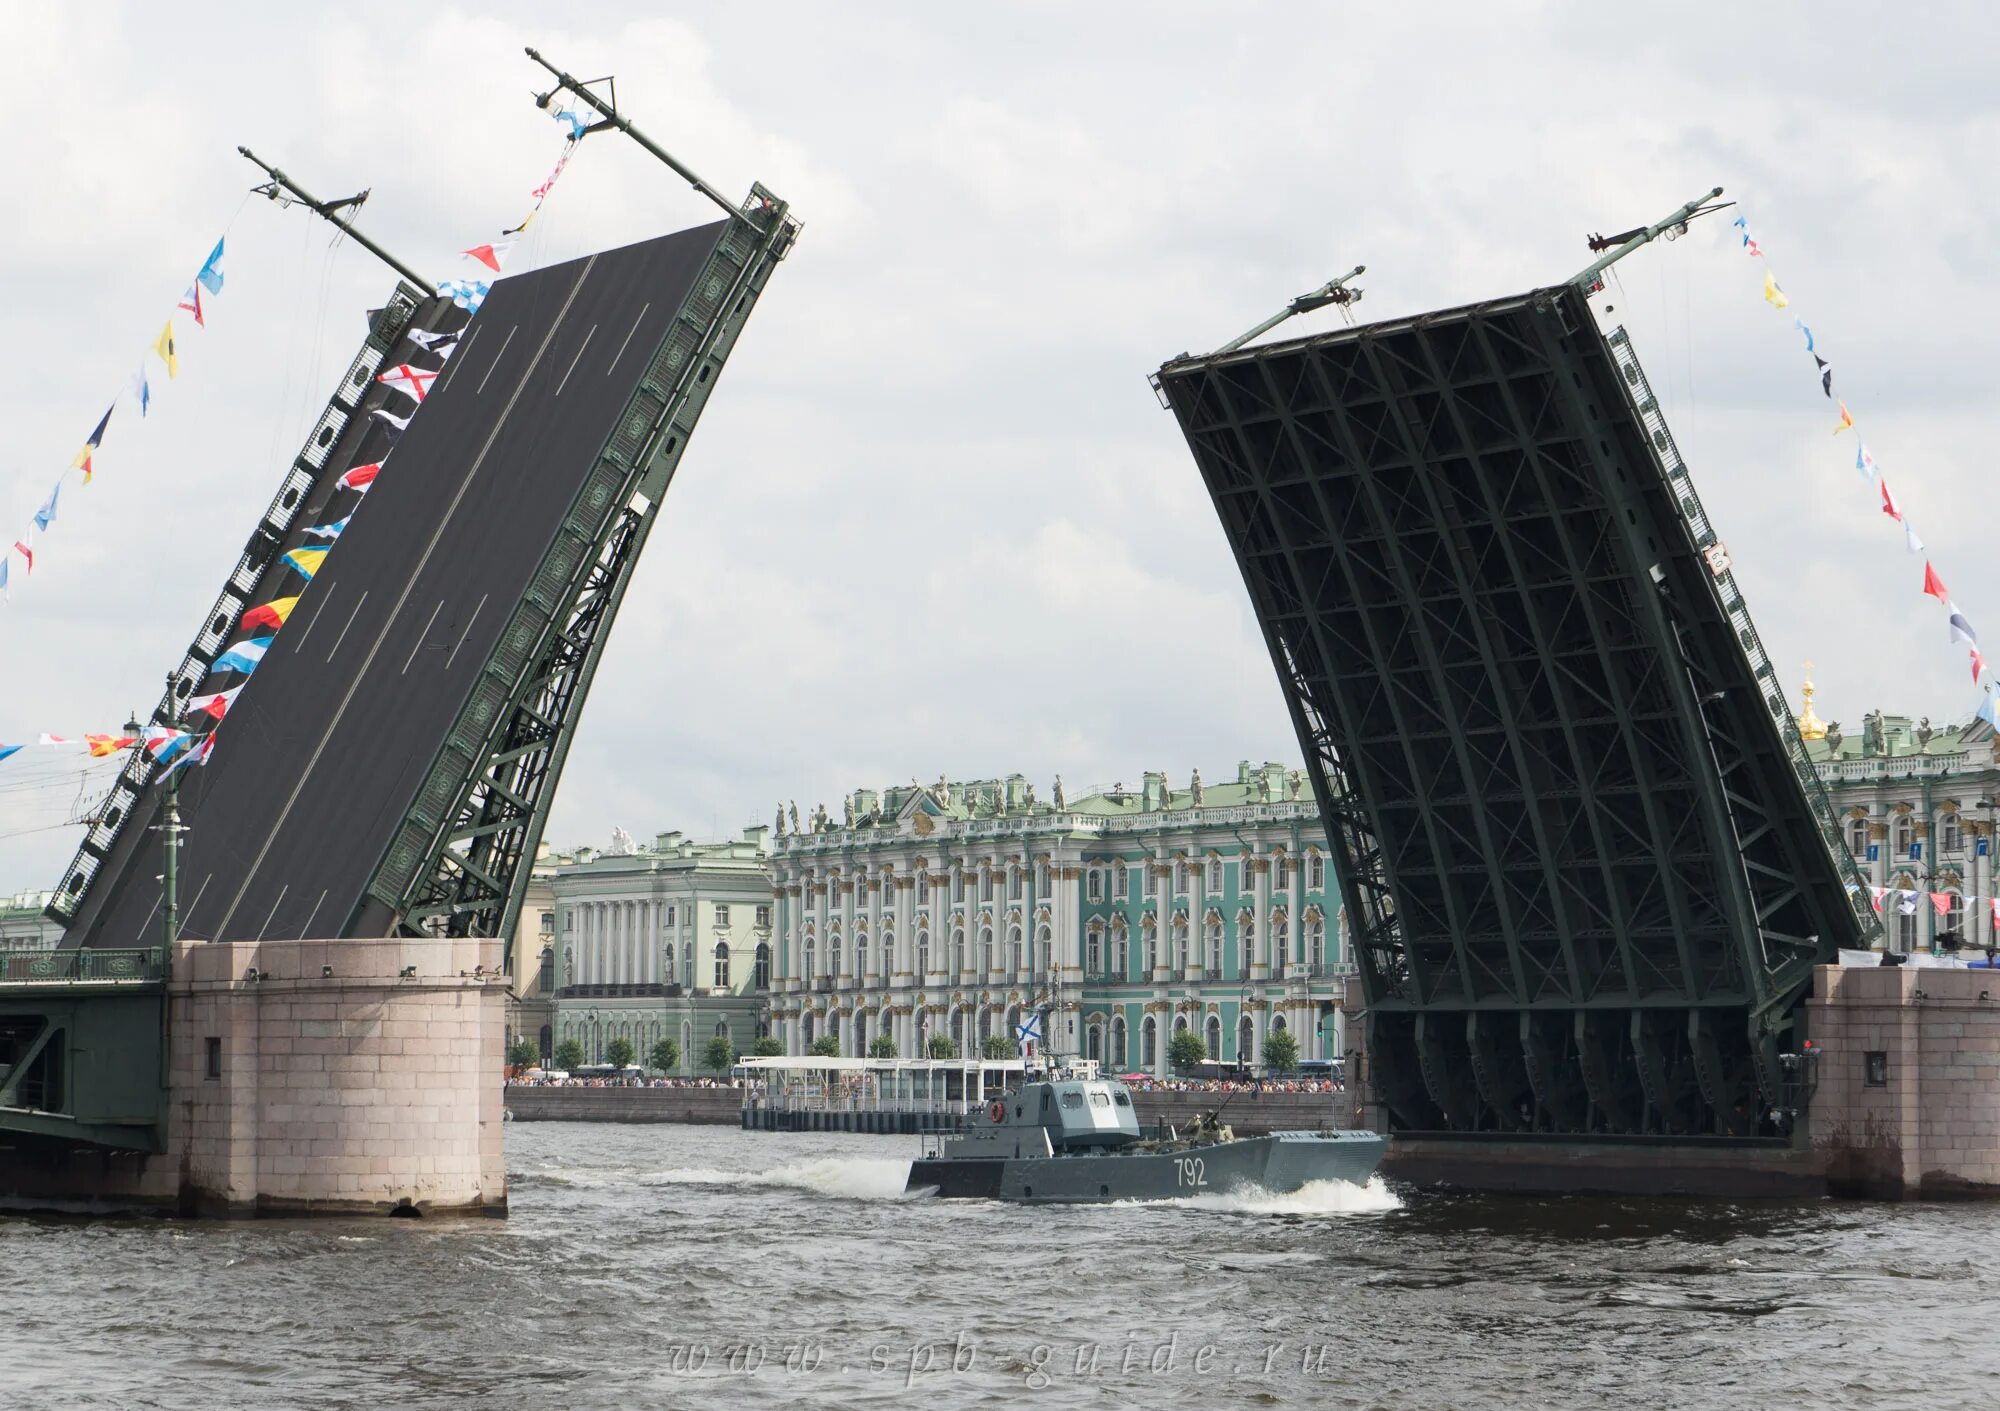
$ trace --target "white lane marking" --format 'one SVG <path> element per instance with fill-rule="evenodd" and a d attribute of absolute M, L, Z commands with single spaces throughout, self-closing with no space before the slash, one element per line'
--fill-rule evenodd
<path fill-rule="evenodd" d="M 501 362 L 514 334 L 518 328 L 517 324 L 510 327 L 509 332 L 487 373 L 483 376 L 479 385 L 475 390 L 475 395 L 482 394 L 486 383 L 497 369 Z"/>
<path fill-rule="evenodd" d="M 337 581 L 329 580 L 326 590 L 317 604 L 311 617 L 299 637 L 294 649 L 300 650 L 316 624 L 318 617 L 325 609 L 337 592 Z"/>
<path fill-rule="evenodd" d="M 440 612 L 443 604 L 442 597 L 438 602 L 426 624 L 418 636 L 400 674 L 406 674 L 414 659 L 416 652 L 421 649 L 430 629 Z"/>
<path fill-rule="evenodd" d="M 364 590 L 357 602 L 333 647 L 328 653 L 327 662 L 331 663 L 359 611 L 368 595 L 368 590 Z"/>
<path fill-rule="evenodd" d="M 261 941 L 289 889 L 289 883 L 286 883 L 281 889 L 265 922 L 259 931 L 256 940 Z"/>
<path fill-rule="evenodd" d="M 469 618 L 444 666 L 444 670 L 449 670 L 458 652 L 469 634 L 470 629 L 491 594 L 482 596 L 473 613 Z"/>
<path fill-rule="evenodd" d="M 559 397 L 569 378 L 583 354 L 596 330 L 597 325 L 593 324 L 563 377 L 556 390 L 554 396 Z"/>
<path fill-rule="evenodd" d="M 312 923 L 330 891 L 330 888 L 324 890 L 301 930 L 298 939 L 303 940 L 310 939 Z"/>
<path fill-rule="evenodd" d="M 434 392 L 442 392 L 449 383 L 455 370 L 465 362 L 482 326 L 473 328 L 471 333 L 456 349 L 437 382 Z"/>
<path fill-rule="evenodd" d="M 638 315 L 607 370 L 607 377 L 613 371 L 622 357 L 623 353 L 638 329 L 650 307 L 650 301 L 643 306 Z"/>

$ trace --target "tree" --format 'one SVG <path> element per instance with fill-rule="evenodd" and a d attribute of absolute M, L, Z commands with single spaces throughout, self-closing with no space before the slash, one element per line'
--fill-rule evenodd
<path fill-rule="evenodd" d="M 1290 1072 L 1295 1069 L 1299 1060 L 1299 1045 L 1297 1040 L 1288 1030 L 1275 1029 L 1266 1036 L 1264 1047 L 1264 1057 L 1267 1069 L 1277 1072 Z"/>
<path fill-rule="evenodd" d="M 838 1038 L 830 1034 L 818 1036 L 807 1049 L 810 1056 L 821 1057 L 840 1057 L 840 1047 Z"/>
<path fill-rule="evenodd" d="M 649 1055 L 649 1066 L 656 1071 L 667 1072 L 680 1068 L 682 1054 L 679 1043 L 671 1037 L 663 1037 L 654 1044 Z"/>
<path fill-rule="evenodd" d="M 726 1035 L 718 1034 L 708 1040 L 703 1049 L 702 1059 L 704 1068 L 709 1071 L 719 1073 L 727 1071 L 735 1061 L 736 1054 L 732 1040 Z"/>
<path fill-rule="evenodd" d="M 1002 1035 L 990 1035 L 982 1042 L 982 1053 L 985 1058 L 991 1060 L 1003 1060 L 1016 1056 L 1017 1050 L 1014 1041 Z"/>
<path fill-rule="evenodd" d="M 767 1035 L 756 1040 L 752 1052 L 755 1057 L 769 1057 L 784 1056 L 784 1044 L 774 1036 Z"/>
<path fill-rule="evenodd" d="M 508 1048 L 506 1054 L 507 1065 L 515 1067 L 527 1067 L 537 1065 L 540 1060 L 540 1052 L 538 1044 L 524 1037 L 515 1040 Z"/>
<path fill-rule="evenodd" d="M 557 1069 L 570 1070 L 583 1066 L 585 1055 L 581 1042 L 574 1038 L 567 1038 L 557 1044 L 554 1055 L 554 1062 Z"/>
<path fill-rule="evenodd" d="M 928 1056 L 934 1060 L 952 1060 L 960 1057 L 959 1045 L 955 1039 L 945 1034 L 931 1035 L 928 1041 Z"/>
<path fill-rule="evenodd" d="M 876 1036 L 868 1045 L 868 1057 L 876 1059 L 893 1059 L 898 1056 L 897 1047 L 893 1038 L 885 1033 Z"/>
<path fill-rule="evenodd" d="M 605 1046 L 605 1062 L 616 1068 L 624 1068 L 632 1065 L 636 1057 L 635 1045 L 627 1038 L 619 1036 L 608 1041 Z"/>
<path fill-rule="evenodd" d="M 1168 1049 L 1169 1061 L 1175 1070 L 1184 1074 L 1193 1071 L 1208 1058 L 1207 1046 L 1203 1039 L 1191 1029 L 1181 1029 L 1174 1034 Z"/>

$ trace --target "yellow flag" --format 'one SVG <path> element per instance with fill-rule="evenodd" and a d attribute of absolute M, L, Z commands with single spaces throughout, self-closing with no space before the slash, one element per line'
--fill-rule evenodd
<path fill-rule="evenodd" d="M 1776 308 L 1782 309 L 1788 306 L 1789 302 L 1788 298 L 1776 282 L 1773 274 L 1767 271 L 1764 283 L 1763 297 Z"/>
<path fill-rule="evenodd" d="M 152 349 L 165 363 L 170 379 L 177 377 L 178 361 L 171 320 L 169 319 Z"/>
<path fill-rule="evenodd" d="M 1842 401 L 1839 405 L 1840 420 L 1833 433 L 1837 435 L 1843 431 L 1854 426 L 1854 420 Z"/>

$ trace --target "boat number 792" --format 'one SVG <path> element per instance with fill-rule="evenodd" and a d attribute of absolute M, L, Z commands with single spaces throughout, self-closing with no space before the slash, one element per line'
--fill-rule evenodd
<path fill-rule="evenodd" d="M 1203 1188 L 1206 1184 L 1204 1159 L 1197 1157 L 1176 1158 L 1177 1186 Z"/>

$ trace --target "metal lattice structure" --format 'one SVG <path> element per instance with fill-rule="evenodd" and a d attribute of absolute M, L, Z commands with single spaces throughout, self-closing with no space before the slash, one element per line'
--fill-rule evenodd
<path fill-rule="evenodd" d="M 1464 308 L 1165 364 L 1155 381 L 1193 450 L 1267 638 L 1326 822 L 1368 1007 L 1369 1079 L 1394 1131 L 1750 1138 L 1775 1133 L 1792 1092 L 1779 1056 L 1793 1044 L 1812 968 L 1878 925 L 1731 572 L 1623 330 L 1600 335 L 1582 286 L 1565 285 Z"/>

